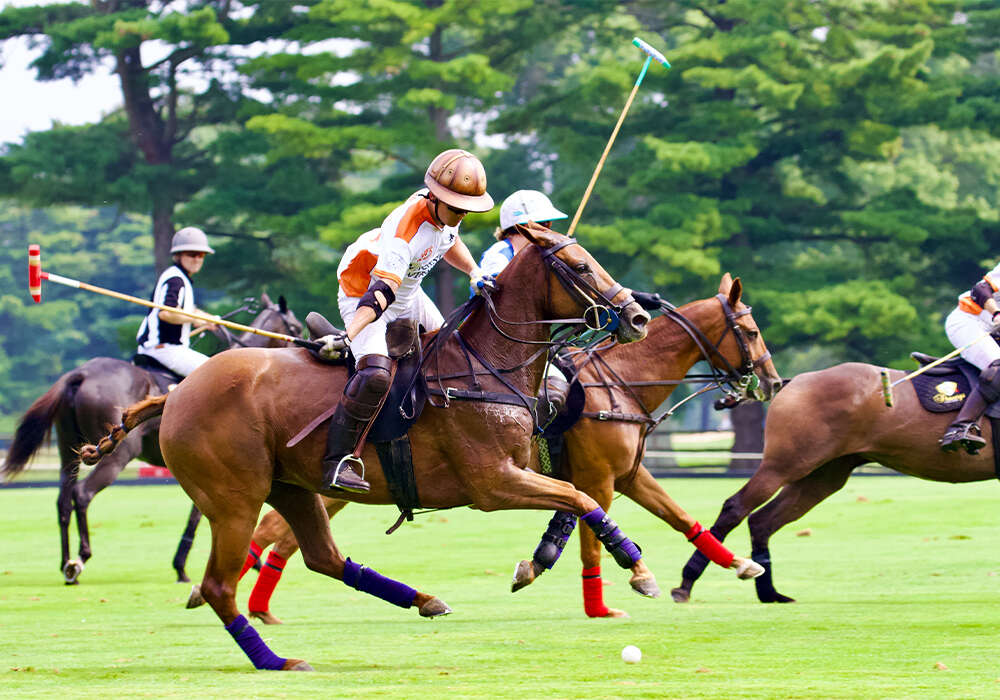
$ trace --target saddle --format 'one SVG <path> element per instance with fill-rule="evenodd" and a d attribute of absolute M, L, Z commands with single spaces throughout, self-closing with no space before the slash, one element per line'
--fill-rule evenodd
<path fill-rule="evenodd" d="M 175 386 L 181 382 L 183 377 L 168 368 L 151 356 L 137 353 L 132 358 L 132 364 L 138 367 L 145 369 L 151 376 L 155 384 L 162 394 L 166 394 Z"/>
<path fill-rule="evenodd" d="M 978 368 L 960 357 L 956 357 L 926 371 L 911 380 L 922 407 L 929 412 L 939 413 L 959 410 L 971 390 L 978 382 L 980 372 Z M 921 352 L 912 352 L 911 356 L 921 367 L 939 359 Z M 986 416 L 993 418 L 1000 418 L 1000 402 L 995 402 L 986 409 Z"/>

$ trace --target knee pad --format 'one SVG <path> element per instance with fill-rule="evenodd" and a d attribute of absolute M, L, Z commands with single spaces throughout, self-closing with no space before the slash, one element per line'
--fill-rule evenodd
<path fill-rule="evenodd" d="M 992 403 L 1000 399 L 1000 360 L 995 360 L 982 371 L 980 375 L 980 389 L 987 402 Z"/>
<path fill-rule="evenodd" d="M 357 366 L 357 371 L 348 383 L 344 390 L 344 408 L 350 416 L 359 420 L 369 420 L 378 409 L 380 403 L 390 387 L 390 372 L 391 362 L 388 357 L 376 355 L 367 355 L 360 360 Z"/>

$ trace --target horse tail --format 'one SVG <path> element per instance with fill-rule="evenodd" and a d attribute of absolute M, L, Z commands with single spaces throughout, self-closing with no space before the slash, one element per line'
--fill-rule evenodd
<path fill-rule="evenodd" d="M 4 464 L 0 469 L 0 473 L 7 482 L 25 469 L 32 456 L 48 439 L 57 414 L 72 398 L 85 378 L 83 372 L 73 371 L 59 378 L 45 394 L 35 400 L 21 419 L 18 425 Z"/>
<path fill-rule="evenodd" d="M 88 465 L 94 465 L 103 457 L 113 452 L 126 437 L 129 432 L 139 425 L 153 418 L 162 415 L 167 397 L 167 394 L 159 396 L 146 398 L 127 408 L 122 415 L 122 422 L 113 428 L 110 433 L 99 441 L 97 445 L 87 444 L 81 447 L 79 453 L 81 461 Z"/>

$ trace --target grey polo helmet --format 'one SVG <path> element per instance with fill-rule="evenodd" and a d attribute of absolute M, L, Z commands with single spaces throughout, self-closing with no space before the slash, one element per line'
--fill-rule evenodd
<path fill-rule="evenodd" d="M 208 244 L 207 236 L 202 230 L 196 227 L 186 227 L 177 231 L 172 238 L 171 254 L 186 252 L 201 252 L 211 254 L 215 252 Z"/>

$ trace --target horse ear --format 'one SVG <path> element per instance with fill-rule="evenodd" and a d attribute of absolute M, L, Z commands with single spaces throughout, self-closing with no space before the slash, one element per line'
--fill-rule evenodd
<path fill-rule="evenodd" d="M 263 292 L 261 296 L 261 301 L 262 305 L 266 308 L 272 306 L 273 303 L 267 293 Z"/>
<path fill-rule="evenodd" d="M 562 235 L 533 223 L 517 227 L 519 232 L 532 243 L 543 248 L 548 248 L 558 243 Z"/>
<path fill-rule="evenodd" d="M 729 272 L 726 272 L 723 276 L 720 283 L 718 291 L 721 294 L 728 295 L 733 283 L 733 280 Z"/>
<path fill-rule="evenodd" d="M 288 311 L 287 301 L 283 295 L 279 295 L 278 306 L 279 306 L 279 310 L 281 314 L 286 314 Z"/>
<path fill-rule="evenodd" d="M 729 299 L 729 303 L 731 307 L 735 307 L 739 303 L 742 292 L 742 286 L 740 278 L 736 277 L 732 282 L 732 285 L 728 295 Z"/>

